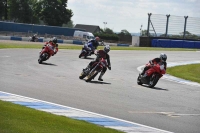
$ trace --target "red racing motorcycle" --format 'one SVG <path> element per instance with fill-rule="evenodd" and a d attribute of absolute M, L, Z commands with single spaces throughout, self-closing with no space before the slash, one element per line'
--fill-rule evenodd
<path fill-rule="evenodd" d="M 79 77 L 81 79 L 85 78 L 86 76 L 86 82 L 89 82 L 97 76 L 99 72 L 100 73 L 103 69 L 103 68 L 108 66 L 106 60 L 102 58 L 101 58 L 99 62 L 96 62 L 92 65 L 91 70 L 87 69 L 85 70 L 84 68 L 83 70 Z"/>
<path fill-rule="evenodd" d="M 156 85 L 158 81 L 163 75 L 163 74 L 167 73 L 166 72 L 164 68 L 164 65 L 162 64 L 158 64 L 160 63 L 152 65 L 152 67 L 145 72 L 145 73 L 149 71 L 149 72 L 152 71 L 154 72 L 149 76 L 143 77 L 140 73 L 137 79 L 137 84 L 140 85 L 145 84 L 149 87 L 152 88 Z"/>
<path fill-rule="evenodd" d="M 46 45 L 42 51 L 41 51 L 39 56 L 38 63 L 40 64 L 44 61 L 48 60 L 53 54 L 54 56 L 54 50 L 53 46 L 52 46 L 48 44 L 49 45 Z"/>

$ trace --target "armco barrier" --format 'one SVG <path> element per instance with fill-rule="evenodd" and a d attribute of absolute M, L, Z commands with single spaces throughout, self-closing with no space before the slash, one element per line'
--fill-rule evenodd
<path fill-rule="evenodd" d="M 117 44 L 117 46 L 124 46 L 129 47 L 129 44 Z"/>
<path fill-rule="evenodd" d="M 73 44 L 83 45 L 83 42 L 81 41 L 73 40 Z"/>
<path fill-rule="evenodd" d="M 22 41 L 22 37 L 18 37 L 12 36 L 11 35 L 10 40 L 21 41 Z"/>
<path fill-rule="evenodd" d="M 153 39 L 151 43 L 152 48 L 153 47 L 157 47 L 172 48 L 200 48 L 200 41 L 194 41 L 182 40 L 178 40 L 162 39 Z"/>

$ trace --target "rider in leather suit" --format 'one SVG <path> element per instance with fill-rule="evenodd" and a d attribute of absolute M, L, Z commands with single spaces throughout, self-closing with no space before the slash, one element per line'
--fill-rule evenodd
<path fill-rule="evenodd" d="M 147 63 L 143 70 L 141 74 L 142 76 L 143 74 L 143 77 L 149 76 L 154 72 L 153 69 L 150 71 L 146 71 L 149 70 L 152 66 L 154 64 L 160 63 L 158 64 L 163 65 L 164 65 L 164 68 L 163 68 L 166 72 L 167 65 L 166 61 L 167 59 L 167 55 L 163 53 L 161 53 L 159 58 L 155 58 L 152 60 L 150 60 L 148 64 Z"/>
<path fill-rule="evenodd" d="M 110 50 L 110 46 L 108 45 L 107 44 L 104 48 L 104 50 L 97 50 L 96 52 L 96 56 L 97 56 L 95 60 L 90 62 L 88 66 L 87 66 L 85 70 L 88 69 L 90 70 L 92 66 L 95 62 L 99 62 L 100 59 L 103 58 L 107 60 L 108 65 L 108 69 L 111 70 L 110 57 L 108 53 Z M 103 81 L 103 79 L 102 78 L 105 73 L 107 69 L 107 67 L 104 67 L 103 70 L 102 70 L 100 75 L 98 79 L 99 81 Z"/>

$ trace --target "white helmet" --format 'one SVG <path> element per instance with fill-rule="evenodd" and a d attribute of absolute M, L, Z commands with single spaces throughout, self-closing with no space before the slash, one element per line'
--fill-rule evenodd
<path fill-rule="evenodd" d="M 110 50 L 110 47 L 111 46 L 107 45 L 104 47 L 104 50 L 107 54 Z"/>
<path fill-rule="evenodd" d="M 160 54 L 160 59 L 165 62 L 167 59 L 167 55 L 163 53 Z"/>

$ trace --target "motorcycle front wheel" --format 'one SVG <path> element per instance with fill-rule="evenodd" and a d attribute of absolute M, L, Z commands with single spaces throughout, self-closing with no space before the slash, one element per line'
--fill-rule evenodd
<path fill-rule="evenodd" d="M 154 75 L 153 77 L 153 74 L 150 78 L 149 85 L 150 88 L 153 88 L 157 83 L 159 79 L 159 76 L 158 75 Z"/>
<path fill-rule="evenodd" d="M 94 71 L 88 75 L 86 81 L 86 82 L 90 82 L 91 80 L 95 78 L 98 73 L 98 71 Z"/>
<path fill-rule="evenodd" d="M 141 81 L 141 76 L 140 73 L 137 79 L 137 83 L 138 85 L 142 85 L 143 83 Z"/>
<path fill-rule="evenodd" d="M 47 57 L 46 58 L 47 54 L 43 53 L 45 54 L 43 54 L 39 57 L 38 62 L 40 65 L 44 60 L 45 62 L 45 60 Z"/>
<path fill-rule="evenodd" d="M 79 79 L 82 79 L 86 77 L 86 74 L 83 72 L 82 72 L 79 77 Z"/>

